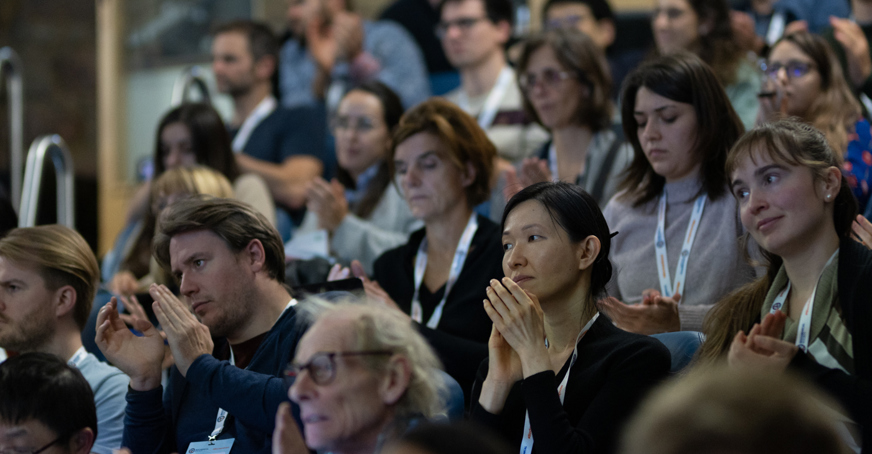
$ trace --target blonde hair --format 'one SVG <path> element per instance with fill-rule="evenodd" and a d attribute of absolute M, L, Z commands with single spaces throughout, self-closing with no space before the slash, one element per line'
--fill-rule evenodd
<path fill-rule="evenodd" d="M 86 324 L 91 309 L 99 278 L 99 268 L 94 254 L 85 240 L 78 232 L 62 225 L 45 225 L 33 227 L 19 228 L 12 230 L 0 240 L 0 256 L 18 264 L 33 266 L 37 268 L 48 289 L 54 291 L 66 285 L 72 286 L 77 291 L 73 317 L 80 329 Z"/>
<path fill-rule="evenodd" d="M 683 377 L 665 384 L 652 393 L 626 427 L 622 442 L 621 454 L 707 454 L 733 452 L 749 454 L 790 454 L 844 453 L 849 452 L 836 431 L 835 422 L 829 414 L 837 411 L 846 414 L 835 402 L 798 377 L 788 374 L 754 370 L 735 370 L 723 364 L 717 367 L 698 369 Z"/>
<path fill-rule="evenodd" d="M 436 369 L 441 369 L 441 364 L 434 351 L 420 333 L 414 329 L 407 319 L 396 311 L 376 306 L 368 301 L 351 298 L 337 302 L 332 302 L 310 297 L 297 306 L 301 319 L 310 326 L 319 320 L 338 315 L 353 319 L 354 340 L 355 344 L 352 348 L 363 351 L 385 350 L 407 358 L 411 371 L 411 378 L 408 388 L 396 405 L 395 410 L 396 417 L 400 419 L 421 415 L 429 419 L 446 413 L 441 396 L 446 387 L 441 375 Z M 361 358 L 366 366 L 376 373 L 384 372 L 389 356 L 366 356 Z"/>
<path fill-rule="evenodd" d="M 200 165 L 196 165 L 188 167 L 178 167 L 167 170 L 151 184 L 151 197 L 153 201 L 165 195 L 176 194 L 205 194 L 223 198 L 231 198 L 235 196 L 231 183 L 224 175 L 209 167 Z"/>

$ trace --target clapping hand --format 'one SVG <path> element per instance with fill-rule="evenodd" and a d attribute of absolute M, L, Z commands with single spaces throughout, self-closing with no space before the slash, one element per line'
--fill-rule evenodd
<path fill-rule="evenodd" d="M 214 346 L 208 327 L 199 322 L 189 309 L 187 305 L 181 302 L 166 286 L 154 284 L 149 288 L 149 292 L 155 301 L 153 307 L 155 314 L 165 333 L 177 367 L 182 375 L 186 376 L 189 367 L 200 355 L 212 353 Z"/>
<path fill-rule="evenodd" d="M 127 327 L 117 311 L 117 301 L 114 296 L 99 312 L 97 320 L 96 343 L 107 359 L 131 378 L 130 387 L 138 391 L 147 391 L 160 386 L 161 376 L 161 364 L 164 357 L 164 341 L 157 329 L 149 321 L 137 318 L 133 320 L 133 328 L 141 332 L 143 336 L 136 336 Z"/>
<path fill-rule="evenodd" d="M 599 301 L 599 307 L 618 327 L 626 331 L 646 335 L 668 332 L 679 331 L 681 327 L 678 306 L 682 294 L 677 293 L 671 297 L 664 297 L 657 290 L 649 289 L 643 292 L 642 303 L 634 305 L 628 305 L 613 297 L 609 297 Z"/>
<path fill-rule="evenodd" d="M 318 216 L 319 227 L 327 230 L 332 233 L 341 223 L 349 212 L 348 203 L 344 193 L 345 189 L 338 181 L 334 179 L 329 183 L 319 177 L 309 183 L 307 190 L 307 208 Z"/>
<path fill-rule="evenodd" d="M 755 324 L 747 335 L 742 331 L 738 332 L 734 338 L 728 353 L 728 362 L 731 367 L 740 368 L 765 369 L 783 372 L 800 349 L 794 344 L 784 341 L 779 338 L 783 330 L 786 316 L 783 312 L 779 311 L 773 314 L 767 314 L 762 324 Z"/>

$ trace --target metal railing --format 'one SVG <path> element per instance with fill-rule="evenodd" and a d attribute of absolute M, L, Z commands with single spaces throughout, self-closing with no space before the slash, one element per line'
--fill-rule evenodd
<path fill-rule="evenodd" d="M 40 136 L 31 145 L 27 157 L 19 218 L 19 227 L 30 227 L 35 225 L 43 172 L 47 155 L 51 158 L 55 169 L 57 196 L 57 223 L 74 229 L 74 171 L 71 155 L 67 146 L 58 134 Z"/>
<path fill-rule="evenodd" d="M 22 184 L 23 132 L 23 98 L 22 65 L 17 53 L 11 47 L 2 47 L 0 51 L 0 81 L 5 80 L 9 99 L 10 143 L 10 195 L 12 206 L 18 208 L 21 197 Z"/>
<path fill-rule="evenodd" d="M 198 66 L 191 66 L 184 71 L 174 82 L 172 93 L 171 104 L 173 107 L 178 106 L 185 102 L 192 87 L 196 87 L 199 91 L 202 98 L 202 102 L 211 103 L 208 87 L 205 80 L 203 70 Z"/>

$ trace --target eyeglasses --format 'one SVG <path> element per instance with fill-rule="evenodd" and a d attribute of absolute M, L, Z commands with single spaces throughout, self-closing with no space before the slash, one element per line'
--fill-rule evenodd
<path fill-rule="evenodd" d="M 369 118 L 365 117 L 341 116 L 336 116 L 332 122 L 332 128 L 336 130 L 352 130 L 364 133 L 371 131 L 378 126 L 374 121 Z"/>
<path fill-rule="evenodd" d="M 41 453 L 45 451 L 49 448 L 58 443 L 65 437 L 60 436 L 59 437 L 42 447 L 36 450 L 32 450 L 24 448 L 10 448 L 0 449 L 0 454 L 37 454 Z"/>
<path fill-rule="evenodd" d="M 523 92 L 530 92 L 538 82 L 542 82 L 545 86 L 552 87 L 574 75 L 572 72 L 549 68 L 542 71 L 538 76 L 534 73 L 528 73 L 520 75 L 518 79 L 519 86 Z"/>
<path fill-rule="evenodd" d="M 303 370 L 307 370 L 312 381 L 317 385 L 323 386 L 329 384 L 335 379 L 336 371 L 336 366 L 335 357 L 356 356 L 387 355 L 392 355 L 393 352 L 385 350 L 375 350 L 371 351 L 345 352 L 319 352 L 313 355 L 306 364 L 302 364 L 290 363 L 285 370 L 284 373 L 287 382 L 292 382 Z"/>
<path fill-rule="evenodd" d="M 779 72 L 782 68 L 785 69 L 786 73 L 788 79 L 799 78 L 809 73 L 815 66 L 813 63 L 802 62 L 798 61 L 790 61 L 784 64 L 777 62 L 768 63 L 764 62 L 760 65 L 764 74 L 771 78 L 776 78 Z"/>
<path fill-rule="evenodd" d="M 488 20 L 488 17 L 479 17 L 477 18 L 467 17 L 449 21 L 443 21 L 438 24 L 435 29 L 436 36 L 442 39 L 452 27 L 457 27 L 461 32 L 465 32 L 469 30 L 480 21 Z"/>

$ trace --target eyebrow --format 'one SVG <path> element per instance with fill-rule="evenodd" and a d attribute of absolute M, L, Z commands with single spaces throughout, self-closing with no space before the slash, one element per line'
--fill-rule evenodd
<path fill-rule="evenodd" d="M 25 286 L 28 284 L 26 282 L 20 279 L 13 278 L 13 279 L 6 280 L 0 281 L 0 285 L 5 286 L 7 286 L 12 284 L 16 284 L 20 285 Z"/>
<path fill-rule="evenodd" d="M 676 106 L 672 104 L 668 104 L 654 109 L 653 112 L 660 112 L 668 108 L 674 107 Z M 634 115 L 645 115 L 645 112 L 638 111 L 634 111 Z"/>
<path fill-rule="evenodd" d="M 785 166 L 778 164 L 770 164 L 759 168 L 754 171 L 754 177 L 757 178 L 769 171 L 775 169 L 786 169 Z M 745 183 L 741 179 L 737 179 L 731 182 L 730 187 L 732 189 L 737 185 Z"/>
<path fill-rule="evenodd" d="M 203 258 L 207 255 L 205 252 L 195 252 L 191 254 L 181 262 L 181 265 L 185 266 L 196 260 Z M 182 272 L 174 266 L 171 270 L 171 274 L 178 274 Z"/>
<path fill-rule="evenodd" d="M 415 161 L 419 161 L 428 157 L 433 156 L 439 157 L 437 152 L 434 150 L 430 150 L 432 151 L 427 151 L 418 156 L 413 160 Z M 406 161 L 398 159 L 394 160 L 395 165 L 400 164 L 404 164 Z"/>
<path fill-rule="evenodd" d="M 529 230 L 536 227 L 543 228 L 545 227 L 540 224 L 536 223 L 532 223 L 534 224 L 530 224 L 523 226 L 519 229 L 521 232 Z M 501 235 L 506 236 L 510 234 L 509 230 L 505 230 Z"/>

